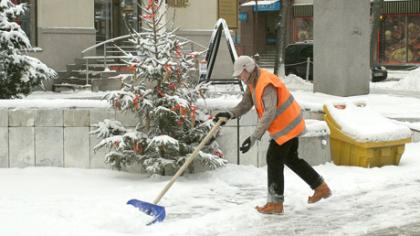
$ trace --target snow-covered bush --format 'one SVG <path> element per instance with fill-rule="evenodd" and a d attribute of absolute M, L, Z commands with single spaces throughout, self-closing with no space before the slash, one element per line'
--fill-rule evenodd
<path fill-rule="evenodd" d="M 21 29 L 20 25 L 13 21 L 23 14 L 26 8 L 25 4 L 16 5 L 11 0 L 0 0 L 0 99 L 19 98 L 30 93 L 33 86 L 42 85 L 42 81 L 55 77 L 56 73 L 39 60 L 24 54 L 24 51 L 31 48 L 30 42 L 25 32 Z"/>
<path fill-rule="evenodd" d="M 106 120 L 98 124 L 98 129 L 91 132 L 104 139 L 94 148 L 96 149 L 106 146 L 112 150 L 106 155 L 106 163 L 119 169 L 124 166 L 139 162 L 149 174 L 165 174 L 165 168 L 178 169 L 188 156 L 205 136 L 214 124 L 194 104 L 201 90 L 201 86 L 197 84 L 198 79 L 195 67 L 195 59 L 196 53 L 184 53 L 183 47 L 186 43 L 178 40 L 174 32 L 165 32 L 160 23 L 164 14 L 159 14 L 159 10 L 163 1 L 149 0 L 143 10 L 144 33 L 135 32 L 132 28 L 131 42 L 137 46 L 137 55 L 127 54 L 131 58 L 127 63 L 135 69 L 135 73 L 124 80 L 124 87 L 119 91 L 108 93 L 105 97 L 116 110 L 135 113 L 138 118 L 138 123 L 134 129 L 127 129 L 118 121 Z M 214 140 L 202 150 L 196 159 L 211 169 L 225 165 L 226 161 L 222 158 L 223 154 L 219 149 L 217 144 Z"/>

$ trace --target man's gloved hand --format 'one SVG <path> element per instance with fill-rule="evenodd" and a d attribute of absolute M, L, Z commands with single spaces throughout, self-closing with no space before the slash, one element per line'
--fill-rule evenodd
<path fill-rule="evenodd" d="M 244 153 L 248 152 L 251 147 L 255 144 L 256 140 L 256 138 L 252 136 L 251 136 L 246 139 L 245 140 L 242 144 L 240 148 L 240 150 L 243 154 Z"/>
<path fill-rule="evenodd" d="M 226 118 L 228 120 L 232 118 L 232 117 L 231 113 L 227 112 L 220 112 L 216 114 L 214 119 L 212 120 L 217 123 L 220 118 Z M 225 125 L 226 123 L 227 122 L 222 122 L 221 125 Z"/>

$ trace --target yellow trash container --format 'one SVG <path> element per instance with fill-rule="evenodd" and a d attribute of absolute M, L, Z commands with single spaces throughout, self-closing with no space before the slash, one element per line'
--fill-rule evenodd
<path fill-rule="evenodd" d="M 398 140 L 386 141 L 365 141 L 357 140 L 344 132 L 339 124 L 334 119 L 329 108 L 331 109 L 331 105 L 324 105 L 323 109 L 325 114 L 324 118 L 330 130 L 330 135 L 331 155 L 333 162 L 337 165 L 345 165 L 365 167 L 380 167 L 386 165 L 398 165 L 405 148 L 405 143 L 411 142 L 411 137 L 406 137 Z M 340 109 L 346 109 L 346 104 L 334 104 L 334 107 Z M 365 104 L 360 105 L 365 107 Z"/>

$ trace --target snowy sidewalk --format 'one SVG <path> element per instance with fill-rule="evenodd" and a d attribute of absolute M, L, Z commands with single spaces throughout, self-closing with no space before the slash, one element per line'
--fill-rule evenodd
<path fill-rule="evenodd" d="M 395 236 L 399 235 L 404 236 L 416 236 L 420 235 L 420 221 L 417 222 L 408 224 L 397 227 L 390 227 L 366 234 L 366 236 Z"/>
<path fill-rule="evenodd" d="M 331 163 L 315 167 L 328 182 L 333 191 L 333 197 L 313 205 L 306 204 L 307 197 L 312 192 L 306 184 L 287 168 L 285 172 L 286 183 L 285 196 L 285 214 L 280 216 L 261 215 L 254 210 L 254 206 L 265 203 L 266 193 L 266 168 L 230 165 L 215 171 L 182 176 L 160 202 L 166 209 L 168 215 L 165 222 L 148 227 L 144 225 L 150 220 L 149 216 L 126 204 L 127 199 L 136 198 L 147 201 L 152 201 L 168 181 L 169 177 L 150 177 L 107 170 L 47 168 L 0 169 L 0 235 L 26 235 L 41 236 L 92 235 L 111 236 L 144 235 L 174 236 L 187 235 L 203 236 L 224 235 L 258 236 L 275 235 L 383 235 L 390 230 L 406 233 L 405 235 L 418 229 L 417 224 L 420 217 L 420 157 L 420 143 L 410 143 L 407 147 L 399 166 L 390 166 L 369 169 L 356 167 L 338 166 Z"/>

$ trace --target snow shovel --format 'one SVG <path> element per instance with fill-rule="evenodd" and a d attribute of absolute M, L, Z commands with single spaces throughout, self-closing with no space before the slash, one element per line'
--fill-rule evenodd
<path fill-rule="evenodd" d="M 174 183 L 176 180 L 185 170 L 196 157 L 199 153 L 199 152 L 208 142 L 213 136 L 213 135 L 217 130 L 220 125 L 228 119 L 225 118 L 220 118 L 216 124 L 209 132 L 206 136 L 187 159 L 181 167 L 166 185 L 156 198 L 152 203 L 147 202 L 136 199 L 132 199 L 127 202 L 127 204 L 131 205 L 137 208 L 148 215 L 155 217 L 151 222 L 146 225 L 150 225 L 164 220 L 166 216 L 166 212 L 164 206 L 157 205 L 158 203 L 164 195 Z"/>

